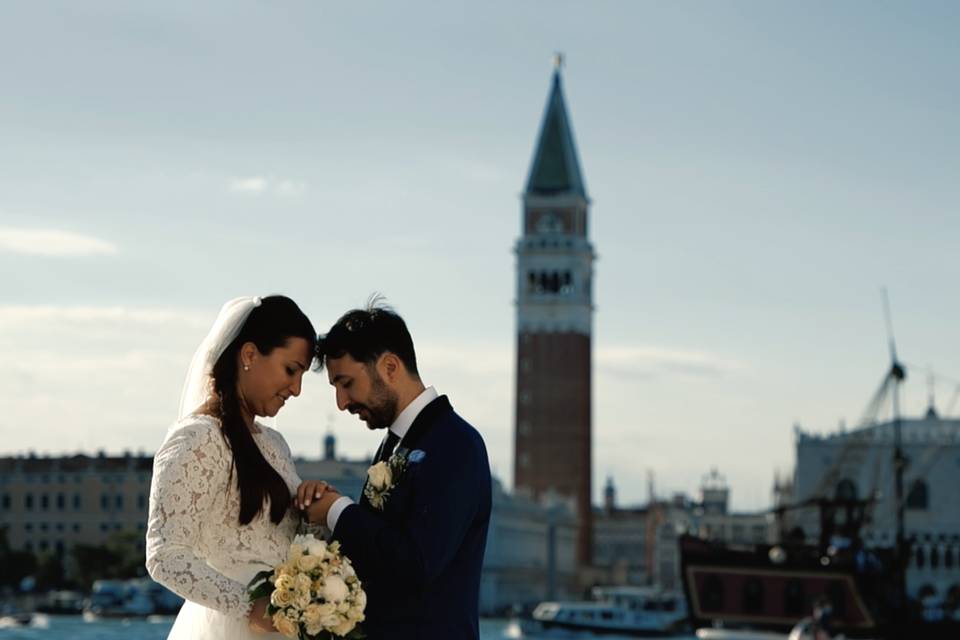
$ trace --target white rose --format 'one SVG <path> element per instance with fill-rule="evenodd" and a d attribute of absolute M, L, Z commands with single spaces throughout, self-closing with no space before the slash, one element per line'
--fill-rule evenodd
<path fill-rule="evenodd" d="M 371 486 L 379 490 L 387 489 L 392 483 L 392 475 L 389 466 L 384 462 L 380 462 L 368 468 L 368 478 Z"/>
<path fill-rule="evenodd" d="M 305 545 L 304 545 L 308 554 L 315 556 L 322 560 L 327 551 L 327 545 L 323 540 L 318 540 L 311 535 Z"/>
<path fill-rule="evenodd" d="M 345 582 L 338 576 L 327 576 L 323 581 L 323 588 L 321 594 L 327 602 L 333 602 L 337 603 L 341 602 L 347 598 L 349 594 L 349 589 Z"/>

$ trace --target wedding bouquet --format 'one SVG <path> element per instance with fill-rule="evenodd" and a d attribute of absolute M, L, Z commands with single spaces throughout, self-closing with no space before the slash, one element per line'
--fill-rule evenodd
<path fill-rule="evenodd" d="M 364 618 L 366 595 L 348 558 L 341 554 L 338 542 L 327 543 L 309 534 L 295 536 L 286 561 L 274 569 L 258 573 L 249 584 L 250 601 L 269 596 L 270 600 L 267 610 L 276 629 L 287 638 L 303 640 L 335 640 L 340 637 L 353 640 L 365 637 L 358 625 Z"/>

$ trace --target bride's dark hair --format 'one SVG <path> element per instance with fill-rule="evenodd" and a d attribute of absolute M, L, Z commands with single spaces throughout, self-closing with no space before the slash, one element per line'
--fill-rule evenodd
<path fill-rule="evenodd" d="M 239 353 L 241 346 L 251 341 L 262 355 L 269 355 L 273 349 L 286 345 L 288 338 L 298 337 L 307 340 L 310 354 L 314 353 L 317 334 L 308 318 L 291 299 L 283 296 L 270 296 L 262 299 L 262 303 L 251 311 L 239 334 L 224 351 L 212 369 L 214 396 L 208 411 L 220 420 L 223 435 L 231 449 L 233 461 L 231 472 L 236 471 L 236 481 L 240 496 L 239 524 L 249 524 L 263 509 L 264 500 L 269 499 L 271 522 L 278 523 L 282 520 L 291 503 L 291 493 L 285 481 L 264 457 L 243 418 L 237 388 Z"/>

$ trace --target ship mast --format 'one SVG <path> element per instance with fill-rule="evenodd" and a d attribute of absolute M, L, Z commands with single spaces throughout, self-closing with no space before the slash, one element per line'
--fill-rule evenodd
<path fill-rule="evenodd" d="M 891 384 L 892 412 L 892 420 L 894 443 L 893 465 L 895 476 L 896 535 L 897 581 L 897 593 L 900 600 L 898 604 L 901 615 L 906 612 L 906 569 L 908 561 L 908 547 L 905 535 L 905 508 L 903 480 L 907 462 L 902 446 L 902 429 L 900 409 L 900 387 L 906 376 L 904 366 L 898 361 L 887 290 L 884 286 L 882 292 L 891 363 L 885 384 Z"/>

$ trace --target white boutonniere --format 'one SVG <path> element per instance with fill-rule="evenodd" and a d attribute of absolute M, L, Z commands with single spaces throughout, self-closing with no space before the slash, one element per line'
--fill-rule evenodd
<path fill-rule="evenodd" d="M 391 489 L 395 487 L 406 465 L 406 450 L 399 449 L 388 460 L 379 462 L 368 468 L 367 475 L 368 479 L 363 492 L 373 507 L 379 510 L 383 510 L 386 500 L 389 496 Z"/>

